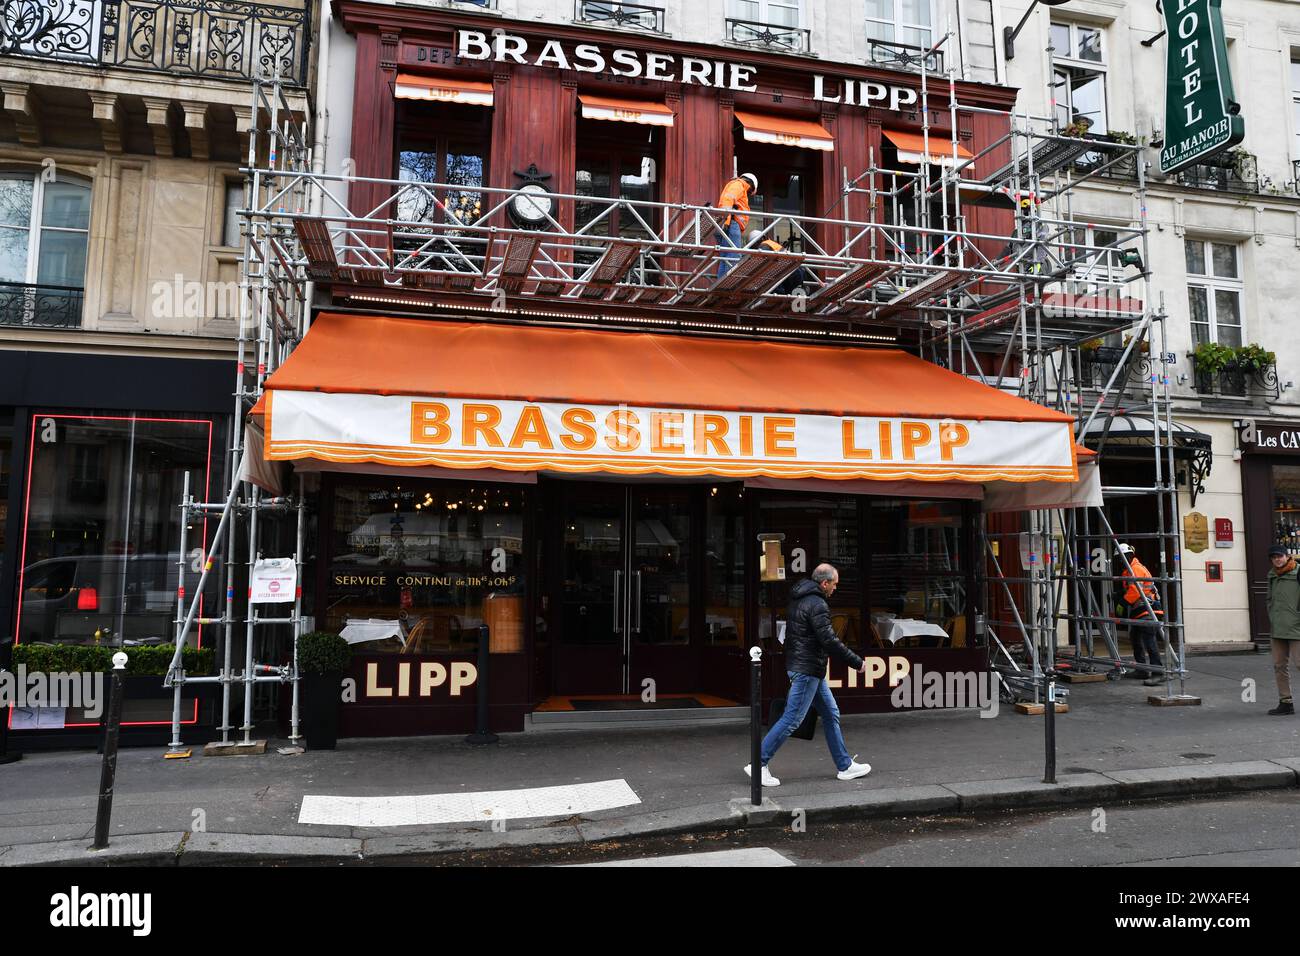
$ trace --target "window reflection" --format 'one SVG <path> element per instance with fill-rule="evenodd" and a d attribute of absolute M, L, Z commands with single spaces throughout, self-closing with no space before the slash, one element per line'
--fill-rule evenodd
<path fill-rule="evenodd" d="M 925 647 L 964 646 L 967 594 L 962 548 L 964 508 L 960 501 L 873 500 L 870 504 L 870 563 L 868 603 L 876 635 L 894 639 L 895 646 L 918 646 Z M 899 630 L 885 623 L 892 620 L 927 623 L 931 628 L 907 625 Z"/>

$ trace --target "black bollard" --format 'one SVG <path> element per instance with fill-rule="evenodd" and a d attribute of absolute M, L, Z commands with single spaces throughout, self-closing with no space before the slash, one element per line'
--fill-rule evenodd
<path fill-rule="evenodd" d="M 16 762 L 22 758 L 20 753 L 9 754 L 7 750 L 8 730 L 10 711 L 6 708 L 0 705 L 0 765 Z M 0 673 L 12 670 L 12 651 L 13 645 L 12 638 L 0 639 Z"/>
<path fill-rule="evenodd" d="M 490 634 L 488 625 L 480 625 L 479 632 L 477 667 L 478 671 L 476 685 L 477 696 L 476 707 L 476 732 L 466 737 L 466 742 L 477 745 L 496 743 L 499 737 L 489 731 L 488 705 L 489 689 L 488 672 L 489 668 Z"/>
<path fill-rule="evenodd" d="M 750 649 L 750 696 L 751 700 L 750 733 L 751 803 L 755 806 L 762 805 L 762 779 L 761 756 L 762 733 L 761 712 L 761 648 L 756 646 Z"/>
<path fill-rule="evenodd" d="M 1054 668 L 1048 670 L 1045 674 L 1046 681 L 1045 724 L 1045 769 L 1043 782 L 1049 784 L 1056 784 L 1055 698 L 1056 694 L 1056 672 Z"/>
<path fill-rule="evenodd" d="M 91 849 L 101 850 L 107 847 L 110 825 L 124 686 L 124 678 L 127 656 L 124 652 L 114 653 L 109 706 L 106 718 L 101 777 L 94 840 Z"/>

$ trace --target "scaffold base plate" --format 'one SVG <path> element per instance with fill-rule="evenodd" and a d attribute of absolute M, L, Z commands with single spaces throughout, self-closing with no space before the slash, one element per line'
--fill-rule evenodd
<path fill-rule="evenodd" d="M 267 744 L 265 740 L 251 742 L 246 744 L 241 742 L 232 743 L 212 742 L 205 745 L 203 752 L 204 756 L 227 756 L 260 755 L 265 753 Z"/>
<path fill-rule="evenodd" d="M 1203 703 L 1201 698 L 1193 695 L 1175 695 L 1171 696 L 1151 695 L 1147 698 L 1149 705 L 1160 707 L 1171 706 L 1199 706 Z"/>
<path fill-rule="evenodd" d="M 1089 673 L 1069 672 L 1061 675 L 1061 679 L 1065 682 L 1073 684 L 1100 682 L 1106 682 L 1108 676 L 1104 673 Z"/>
<path fill-rule="evenodd" d="M 1040 703 L 1020 702 L 1015 704 L 1014 708 L 1017 713 L 1029 715 L 1044 715 L 1046 708 L 1044 703 Z M 1055 706 L 1057 714 L 1069 713 L 1069 704 L 1058 701 Z"/>

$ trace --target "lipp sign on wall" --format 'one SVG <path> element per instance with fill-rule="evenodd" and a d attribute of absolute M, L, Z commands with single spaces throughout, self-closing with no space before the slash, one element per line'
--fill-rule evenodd
<path fill-rule="evenodd" d="M 393 465 L 638 474 L 798 477 L 836 479 L 1012 481 L 1076 481 L 1078 474 L 1070 422 L 1055 422 L 865 417 L 580 404 L 302 392 L 285 390 L 267 393 L 266 457 L 274 461 L 312 457 L 337 462 L 373 462 Z"/>

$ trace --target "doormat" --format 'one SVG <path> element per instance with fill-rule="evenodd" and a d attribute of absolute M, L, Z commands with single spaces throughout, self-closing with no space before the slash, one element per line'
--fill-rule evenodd
<path fill-rule="evenodd" d="M 630 711 L 668 709 L 699 708 L 707 706 L 693 697 L 669 698 L 659 698 L 654 701 L 646 702 L 637 697 L 632 699 L 597 699 L 569 698 L 575 711 Z"/>

